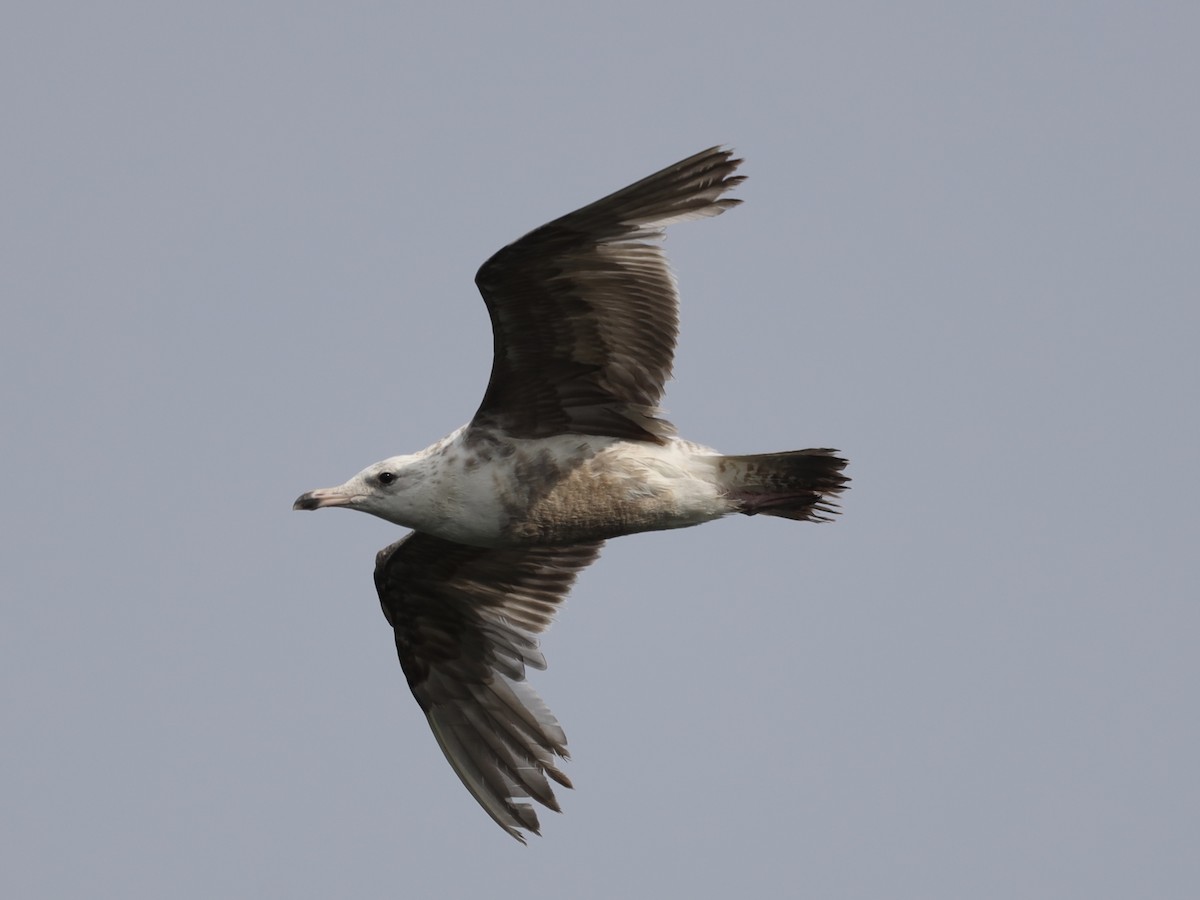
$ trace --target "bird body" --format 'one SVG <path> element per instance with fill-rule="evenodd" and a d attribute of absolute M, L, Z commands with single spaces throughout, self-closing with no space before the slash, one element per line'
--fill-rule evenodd
<path fill-rule="evenodd" d="M 466 425 L 419 453 L 391 458 L 368 467 L 342 486 L 310 492 L 308 504 L 357 508 L 394 523 L 442 538 L 479 547 L 519 546 L 535 543 L 560 544 L 606 539 L 639 532 L 677 528 L 700 524 L 738 510 L 720 479 L 719 453 L 676 437 L 659 444 L 588 435 L 502 440 L 489 433 L 477 434 Z"/>
<path fill-rule="evenodd" d="M 526 667 L 545 668 L 537 640 L 581 570 L 595 560 L 604 540 L 633 533 L 695 526 L 731 513 L 820 521 L 836 512 L 835 498 L 845 487 L 844 460 L 825 448 L 731 457 L 678 437 L 657 406 L 673 361 L 679 314 L 676 284 L 658 242 L 668 224 L 717 215 L 740 202 L 722 196 L 742 180 L 730 151 L 712 147 L 535 230 L 492 256 L 475 276 L 491 319 L 495 341 L 491 377 L 481 405 L 468 424 L 418 453 L 394 456 L 369 466 L 340 486 L 306 492 L 293 508 L 352 507 L 415 531 L 377 554 L 375 583 L 409 685 L 450 765 L 483 808 L 507 833 L 524 842 L 522 830 L 539 833 L 539 821 L 531 801 L 559 810 L 550 782 L 571 786 L 558 761 L 567 757 L 565 736 L 558 722 L 525 681 Z"/>

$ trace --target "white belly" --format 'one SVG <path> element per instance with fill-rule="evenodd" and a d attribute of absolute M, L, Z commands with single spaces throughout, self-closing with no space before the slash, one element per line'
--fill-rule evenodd
<path fill-rule="evenodd" d="M 663 446 L 596 437 L 574 436 L 515 442 L 512 454 L 486 453 L 463 443 L 459 433 L 445 447 L 436 473 L 431 473 L 434 520 L 425 529 L 453 541 L 488 546 L 537 542 L 569 543 L 639 532 L 684 527 L 709 521 L 732 511 L 716 482 L 715 451 L 679 440 Z"/>

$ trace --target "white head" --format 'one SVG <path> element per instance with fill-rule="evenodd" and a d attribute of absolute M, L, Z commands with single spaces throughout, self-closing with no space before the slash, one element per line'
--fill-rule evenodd
<path fill-rule="evenodd" d="M 314 490 L 301 495 L 292 506 L 297 510 L 313 510 L 328 507 L 342 507 L 364 511 L 402 526 L 415 527 L 413 506 L 420 505 L 413 489 L 421 486 L 423 473 L 422 454 L 395 456 L 367 467 L 340 486 Z"/>

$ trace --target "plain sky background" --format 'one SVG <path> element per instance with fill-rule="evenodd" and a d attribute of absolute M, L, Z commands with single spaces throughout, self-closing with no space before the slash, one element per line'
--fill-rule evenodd
<path fill-rule="evenodd" d="M 1196 582 L 1200 356 L 1200 7 L 1193 3 L 555 3 L 536 4 L 24 3 L 8 8 L 1 38 L 0 381 L 4 491 L 0 577 L 0 894 L 6 897 L 434 897 L 1195 898 L 1200 892 L 1200 592 Z M 682 337 L 667 410 L 686 435 L 733 453 L 834 445 L 850 457 L 853 488 L 835 525 L 738 518 L 687 531 L 618 539 L 582 578 L 543 644 L 551 666 L 532 680 L 569 733 L 575 788 L 525 849 L 499 831 L 451 774 L 406 688 L 370 581 L 374 553 L 401 532 L 364 514 L 291 512 L 299 492 L 341 481 L 375 459 L 424 447 L 471 416 L 487 381 L 492 337 L 471 277 L 488 254 L 536 226 L 718 141 L 745 155 L 743 205 L 723 217 L 674 227 L 666 244 L 682 287 Z"/>

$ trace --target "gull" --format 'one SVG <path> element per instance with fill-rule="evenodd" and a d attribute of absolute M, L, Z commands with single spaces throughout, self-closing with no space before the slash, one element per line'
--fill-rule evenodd
<path fill-rule="evenodd" d="M 392 627 L 401 667 L 443 753 L 467 789 L 500 827 L 524 844 L 526 832 L 541 834 L 534 802 L 560 812 L 551 784 L 573 786 L 559 764 L 568 758 L 566 737 L 557 720 L 525 680 L 526 668 L 545 669 L 538 641 L 580 572 L 595 560 L 606 538 L 697 525 L 734 513 L 826 522 L 837 511 L 836 496 L 846 488 L 845 460 L 826 448 L 730 456 L 679 437 L 657 405 L 671 372 L 678 327 L 678 289 L 659 242 L 667 225 L 721 214 L 742 201 L 723 196 L 743 180 L 731 150 L 714 146 L 530 232 L 486 260 L 474 279 L 488 309 L 494 336 L 493 366 L 483 400 L 469 423 L 418 453 L 393 456 L 369 466 L 339 486 L 305 492 L 293 509 L 343 508 L 361 510 L 413 531 L 377 554 L 374 579 L 384 615 Z"/>

